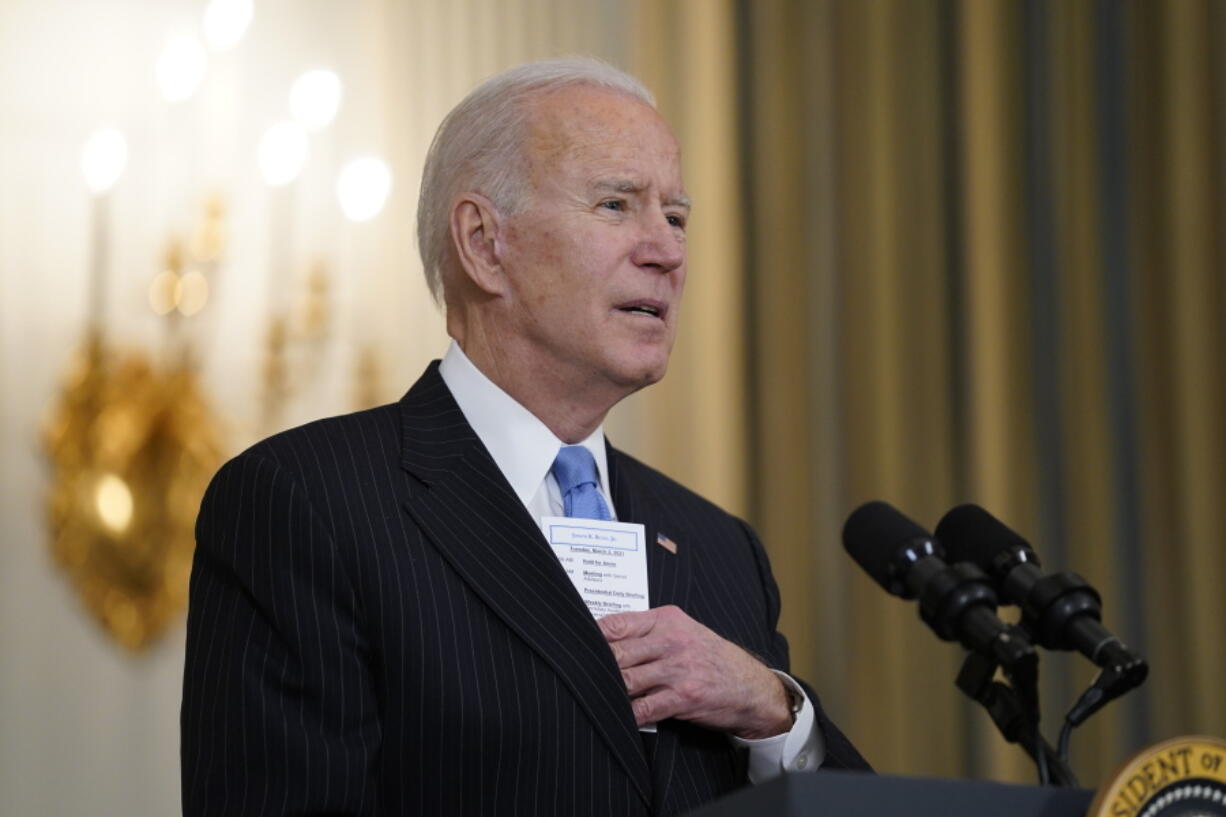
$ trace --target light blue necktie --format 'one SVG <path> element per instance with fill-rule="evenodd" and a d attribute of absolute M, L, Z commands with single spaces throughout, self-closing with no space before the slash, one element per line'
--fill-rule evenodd
<path fill-rule="evenodd" d="M 551 472 L 557 481 L 563 498 L 565 516 L 570 517 L 608 520 L 612 518 L 607 505 L 598 488 L 598 479 L 594 457 L 588 449 L 579 445 L 561 447 L 551 468 Z"/>

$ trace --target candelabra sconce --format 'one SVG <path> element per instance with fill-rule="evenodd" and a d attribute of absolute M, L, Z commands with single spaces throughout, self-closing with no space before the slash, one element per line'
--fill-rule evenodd
<path fill-rule="evenodd" d="M 354 410 L 362 410 L 374 407 L 384 402 L 383 397 L 385 393 L 382 362 L 377 346 L 373 344 L 364 344 L 357 355 L 354 379 Z"/>
<path fill-rule="evenodd" d="M 181 242 L 172 241 L 149 293 L 154 310 L 169 317 L 178 353 L 160 365 L 144 352 L 117 353 L 106 340 L 102 314 L 90 315 L 90 328 L 44 426 L 43 445 L 53 473 L 46 506 L 53 559 L 68 575 L 85 608 L 112 638 L 135 652 L 149 646 L 185 608 L 194 541 L 194 519 L 207 483 L 222 460 L 219 425 L 203 393 L 181 321 L 199 314 L 208 302 L 208 275 L 217 271 L 224 245 L 223 209 L 219 200 L 211 203 L 188 253 Z M 96 291 L 105 286 L 104 267 L 97 267 L 92 277 Z"/>
<path fill-rule="evenodd" d="M 225 207 L 220 196 L 214 195 L 206 199 L 201 217 L 187 240 L 174 235 L 167 243 L 160 272 L 151 281 L 148 292 L 149 305 L 155 313 L 166 318 L 165 324 L 168 336 L 166 346 L 171 362 L 189 365 L 192 351 L 207 328 L 201 325 L 205 308 L 212 296 L 213 287 L 218 277 L 226 240 Z M 186 331 L 190 324 L 192 332 Z"/>
<path fill-rule="evenodd" d="M 277 430 L 285 404 L 313 382 L 321 369 L 319 364 L 326 344 L 331 334 L 332 314 L 330 303 L 330 283 L 325 265 L 318 261 L 310 270 L 301 291 L 287 299 L 294 305 L 286 312 L 275 312 L 269 317 L 263 365 L 263 414 L 265 431 Z M 278 301 L 284 296 L 277 292 Z"/>
<path fill-rule="evenodd" d="M 57 563 L 67 572 L 88 612 L 122 645 L 136 651 L 148 646 L 185 607 L 194 539 L 194 518 L 209 478 L 220 463 L 219 433 L 193 371 L 185 365 L 159 372 L 142 353 L 119 356 L 108 351 L 99 333 L 93 332 L 45 428 L 44 446 L 55 472 L 47 503 L 52 551 Z"/>

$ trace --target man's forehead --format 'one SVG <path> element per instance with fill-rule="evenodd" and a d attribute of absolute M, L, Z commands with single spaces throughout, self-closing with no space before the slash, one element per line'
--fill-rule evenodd
<path fill-rule="evenodd" d="M 619 92 L 583 86 L 554 91 L 535 102 L 530 113 L 528 148 L 532 164 L 556 165 L 571 159 L 598 166 L 589 169 L 598 176 L 593 181 L 630 185 L 643 184 L 642 172 L 636 168 L 636 160 L 647 154 L 680 164 L 680 149 L 669 127 L 654 109 L 642 102 Z"/>
<path fill-rule="evenodd" d="M 617 91 L 587 86 L 573 86 L 549 93 L 534 102 L 529 114 L 531 140 L 534 147 L 545 154 L 622 149 L 631 149 L 649 134 L 658 138 L 664 135 L 670 151 L 679 151 L 675 138 L 668 126 L 655 110 L 644 102 Z"/>

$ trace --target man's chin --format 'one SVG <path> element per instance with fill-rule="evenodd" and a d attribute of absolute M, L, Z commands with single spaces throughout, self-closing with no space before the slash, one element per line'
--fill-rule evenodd
<path fill-rule="evenodd" d="M 663 360 L 651 361 L 639 361 L 635 364 L 621 369 L 618 373 L 618 383 L 630 393 L 654 384 L 662 379 L 667 371 L 668 360 L 666 356 Z"/>

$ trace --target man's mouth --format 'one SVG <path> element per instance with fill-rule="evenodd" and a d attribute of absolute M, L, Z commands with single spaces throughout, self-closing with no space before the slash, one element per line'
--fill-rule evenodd
<path fill-rule="evenodd" d="M 660 302 L 647 300 L 629 302 L 615 307 L 620 311 L 632 314 L 642 315 L 662 319 L 665 315 L 667 310 L 667 306 Z"/>

